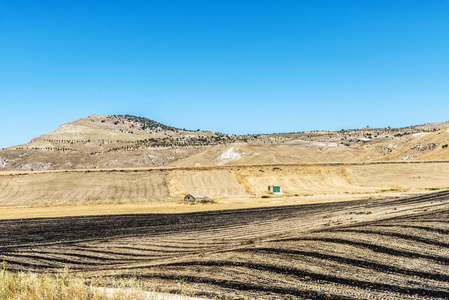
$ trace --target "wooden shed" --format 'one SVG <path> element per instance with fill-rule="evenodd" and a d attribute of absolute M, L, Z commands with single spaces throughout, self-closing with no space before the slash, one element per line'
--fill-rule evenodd
<path fill-rule="evenodd" d="M 189 194 L 184 197 L 185 204 L 186 203 L 190 203 L 207 202 L 211 202 L 211 198 L 204 194 Z"/>

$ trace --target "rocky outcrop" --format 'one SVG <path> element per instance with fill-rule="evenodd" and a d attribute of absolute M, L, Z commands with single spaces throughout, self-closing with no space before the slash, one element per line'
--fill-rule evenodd
<path fill-rule="evenodd" d="M 0 157 L 0 170 L 10 170 L 12 168 L 14 163 L 15 163 L 20 159 L 8 159 Z"/>
<path fill-rule="evenodd" d="M 386 155 L 392 152 L 392 149 L 387 147 L 382 146 L 378 146 L 376 149 L 380 154 L 385 155 Z"/>
<path fill-rule="evenodd" d="M 48 163 L 38 162 L 36 162 L 32 163 L 27 163 L 19 165 L 16 169 L 22 171 L 41 171 L 53 169 L 57 166 L 52 165 L 54 164 Z"/>
<path fill-rule="evenodd" d="M 419 143 L 412 147 L 412 150 L 425 151 L 430 151 L 435 149 L 435 148 L 439 145 L 435 143 L 431 143 L 424 145 L 423 145 L 420 143 Z"/>

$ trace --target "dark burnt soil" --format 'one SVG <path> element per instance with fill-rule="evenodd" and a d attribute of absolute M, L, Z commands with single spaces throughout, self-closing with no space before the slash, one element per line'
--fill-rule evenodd
<path fill-rule="evenodd" d="M 48 271 L 66 267 L 75 272 L 83 272 L 87 278 L 106 280 L 111 277 L 135 278 L 151 287 L 157 285 L 165 292 L 184 293 L 188 290 L 191 295 L 223 299 L 449 299 L 449 190 L 407 198 L 367 200 L 335 203 L 180 214 L 160 214 L 77 217 L 0 221 L 0 259 L 5 261 L 11 270 Z"/>
<path fill-rule="evenodd" d="M 29 245 L 101 239 L 115 237 L 147 235 L 156 235 L 171 232 L 189 232 L 193 230 L 220 228 L 231 226 L 243 226 L 258 221 L 286 218 L 308 215 L 324 211 L 335 211 L 352 206 L 357 207 L 370 204 L 374 205 L 382 200 L 354 200 L 356 201 L 322 204 L 302 205 L 234 210 L 213 211 L 192 213 L 170 214 L 142 214 L 71 217 L 6 220 L 0 220 L 0 250 L 5 248 Z"/>

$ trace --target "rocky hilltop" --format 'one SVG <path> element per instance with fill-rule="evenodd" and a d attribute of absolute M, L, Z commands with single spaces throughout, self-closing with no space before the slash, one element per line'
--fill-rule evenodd
<path fill-rule="evenodd" d="M 449 122 L 435 123 L 399 128 L 369 128 L 336 131 L 338 132 L 322 131 L 271 134 L 233 135 L 201 130 L 192 131 L 168 126 L 146 118 L 129 115 L 112 115 L 108 116 L 93 115 L 70 123 L 63 124 L 55 131 L 35 138 L 28 143 L 0 150 L 0 171 L 23 170 L 77 169 L 185 166 L 286 163 L 386 161 L 435 160 L 449 160 Z"/>

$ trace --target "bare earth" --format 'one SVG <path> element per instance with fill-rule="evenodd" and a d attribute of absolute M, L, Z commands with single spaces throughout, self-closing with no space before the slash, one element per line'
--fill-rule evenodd
<path fill-rule="evenodd" d="M 7 261 L 9 269 L 39 271 L 67 267 L 74 271 L 83 272 L 89 278 L 102 277 L 106 285 L 109 277 L 135 277 L 153 287 L 157 284 L 163 292 L 179 293 L 188 291 L 189 295 L 219 299 L 240 298 L 273 299 L 295 298 L 300 299 L 447 299 L 449 295 L 449 241 L 448 236 L 449 190 L 403 198 L 387 198 L 316 204 L 174 214 L 150 214 L 9 220 L 0 221 L 0 259 Z"/>

